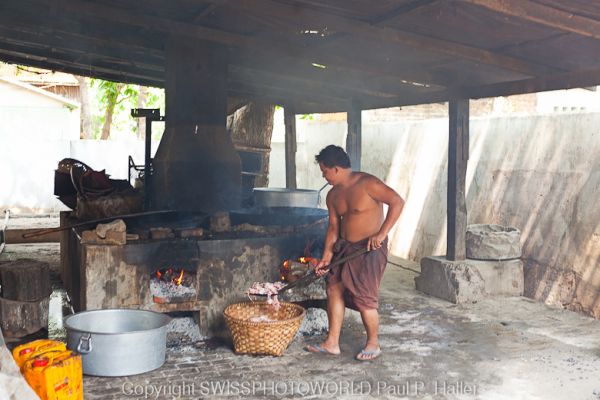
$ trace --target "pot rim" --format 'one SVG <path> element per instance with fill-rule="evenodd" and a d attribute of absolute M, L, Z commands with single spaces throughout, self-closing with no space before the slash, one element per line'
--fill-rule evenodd
<path fill-rule="evenodd" d="M 67 330 L 84 333 L 88 333 L 98 335 L 124 335 L 136 333 L 142 333 L 151 332 L 163 328 L 171 322 L 172 318 L 165 314 L 149 310 L 127 309 L 117 308 L 108 309 L 88 310 L 69 315 L 63 318 L 63 325 Z M 135 330 L 119 332 L 102 332 L 85 330 L 72 326 L 69 322 L 69 320 L 75 317 L 87 314 L 111 312 L 113 311 L 119 311 L 136 312 L 151 313 L 159 315 L 164 318 L 162 325 L 155 328 L 139 330 Z"/>

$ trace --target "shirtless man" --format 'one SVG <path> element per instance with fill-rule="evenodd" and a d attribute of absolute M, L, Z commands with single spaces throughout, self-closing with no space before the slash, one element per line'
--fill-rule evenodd
<path fill-rule="evenodd" d="M 379 318 L 378 311 L 378 296 L 379 286 L 387 261 L 387 235 L 399 217 L 405 201 L 393 190 L 376 177 L 366 173 L 352 171 L 348 154 L 340 147 L 332 145 L 326 147 L 315 157 L 326 181 L 333 186 L 327 196 L 326 202 L 329 214 L 329 222 L 323 256 L 316 268 L 317 275 L 327 274 L 327 296 L 329 327 L 327 338 L 320 344 L 308 346 L 306 350 L 316 353 L 335 355 L 340 354 L 339 339 L 346 306 L 359 311 L 367 334 L 366 346 L 355 358 L 361 361 L 373 360 L 381 354 L 378 339 Z M 328 266 L 333 260 L 353 253 L 365 246 L 371 251 L 332 269 L 327 272 Z M 390 206 L 384 219 L 383 204 Z"/>

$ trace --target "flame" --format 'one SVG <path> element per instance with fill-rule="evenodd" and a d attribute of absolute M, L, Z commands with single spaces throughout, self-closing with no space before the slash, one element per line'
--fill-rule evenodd
<path fill-rule="evenodd" d="M 174 278 L 174 282 L 177 286 L 181 285 L 183 278 L 184 272 L 183 268 L 180 272 L 179 276 L 175 279 Z"/>
<path fill-rule="evenodd" d="M 285 260 L 283 263 L 283 268 L 285 269 L 289 269 L 289 264 L 290 264 L 289 260 Z"/>
<path fill-rule="evenodd" d="M 156 276 L 160 279 L 162 276 L 161 272 L 158 270 L 156 272 Z"/>

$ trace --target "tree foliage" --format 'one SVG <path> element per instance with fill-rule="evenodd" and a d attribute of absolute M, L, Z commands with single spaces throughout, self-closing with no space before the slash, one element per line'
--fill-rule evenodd
<path fill-rule="evenodd" d="M 137 108 L 142 105 L 138 102 L 141 89 L 139 85 L 126 84 L 98 79 L 93 79 L 90 81 L 91 89 L 95 94 L 98 111 L 94 117 L 94 138 L 99 139 L 106 139 L 110 138 L 114 139 L 126 137 L 143 137 L 144 132 L 138 133 L 138 121 L 130 116 L 130 112 L 132 108 Z M 163 89 L 153 88 L 146 88 L 148 90 L 142 91 L 146 98 L 143 107 L 150 108 L 159 108 L 164 111 L 164 104 L 165 98 Z M 162 131 L 159 123 L 153 130 L 154 139 L 160 138 Z"/>

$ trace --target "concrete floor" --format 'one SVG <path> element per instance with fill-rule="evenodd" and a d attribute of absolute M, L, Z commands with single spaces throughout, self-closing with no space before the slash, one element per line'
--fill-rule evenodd
<path fill-rule="evenodd" d="M 316 355 L 303 351 L 303 345 L 319 341 L 320 337 L 308 337 L 295 340 L 282 358 L 235 356 L 229 344 L 209 340 L 192 346 L 168 349 L 166 364 L 156 371 L 131 377 L 115 378 L 84 377 L 85 399 L 168 399 L 229 398 L 233 399 L 284 398 L 386 399 L 397 398 L 442 399 L 545 399 L 600 399 L 600 321 L 568 311 L 552 309 L 526 298 L 499 298 L 466 305 L 455 305 L 415 292 L 413 280 L 416 273 L 390 263 L 385 275 L 381 292 L 381 345 L 384 355 L 373 362 L 360 362 L 353 360 L 364 341 L 362 325 L 354 318 L 349 318 L 344 327 L 341 346 L 343 354 L 337 357 Z M 0 260 L 27 257 L 48 260 L 56 271 L 59 257 L 57 244 L 39 245 L 8 245 Z M 400 262 L 404 267 L 418 269 L 418 265 Z"/>

